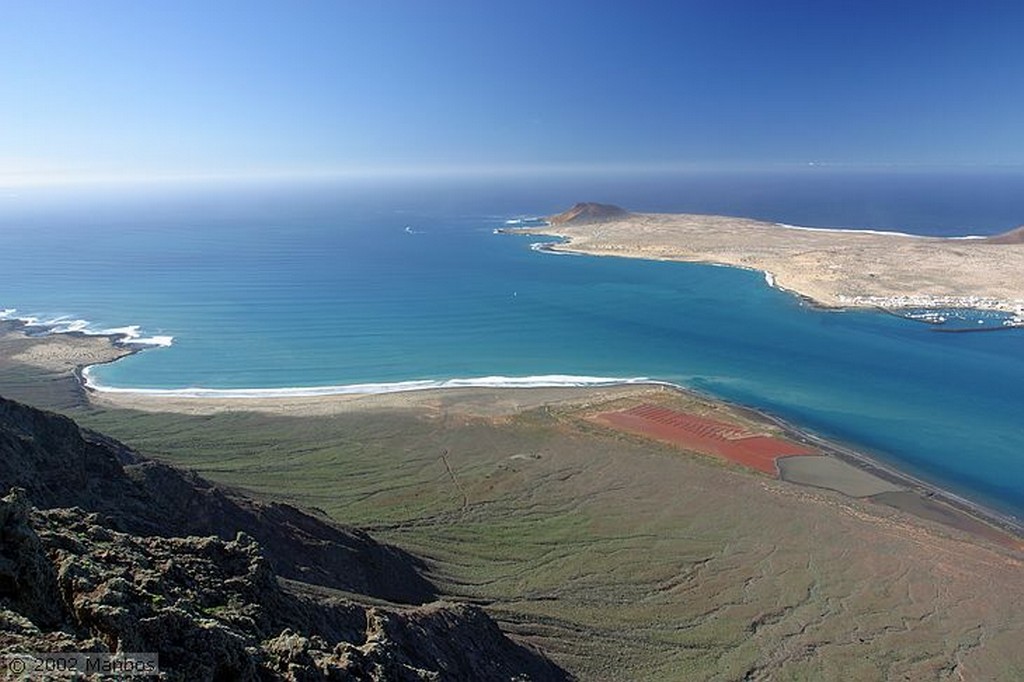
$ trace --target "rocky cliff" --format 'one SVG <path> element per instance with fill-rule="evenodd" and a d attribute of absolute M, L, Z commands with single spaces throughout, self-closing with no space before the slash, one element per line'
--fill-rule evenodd
<path fill-rule="evenodd" d="M 0 398 L 0 485 L 7 494 L 0 502 L 0 652 L 80 651 L 158 652 L 168 680 L 305 680 L 328 679 L 416 680 L 565 680 L 565 674 L 539 654 L 508 639 L 479 607 L 436 602 L 436 590 L 421 574 L 418 560 L 357 530 L 341 527 L 286 505 L 265 503 L 219 487 L 193 474 L 148 460 L 118 442 L 78 427 L 72 420 Z"/>

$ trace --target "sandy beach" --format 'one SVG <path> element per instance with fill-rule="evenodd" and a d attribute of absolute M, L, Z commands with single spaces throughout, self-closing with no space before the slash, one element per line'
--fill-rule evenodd
<path fill-rule="evenodd" d="M 687 214 L 629 214 L 624 217 L 602 222 L 583 222 L 509 231 L 562 237 L 566 242 L 545 247 L 553 251 L 648 259 L 711 263 L 763 271 L 770 284 L 795 293 L 823 307 L 946 308 L 996 310 L 1014 314 L 1024 322 L 1024 255 L 1023 245 L 994 243 L 979 239 L 931 238 L 888 232 L 804 228 L 735 217 Z"/>

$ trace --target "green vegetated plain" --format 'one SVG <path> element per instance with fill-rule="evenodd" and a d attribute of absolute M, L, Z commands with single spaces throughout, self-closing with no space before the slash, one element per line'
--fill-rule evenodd
<path fill-rule="evenodd" d="M 192 469 L 217 482 L 318 511 L 426 558 L 432 580 L 451 597 L 483 604 L 508 633 L 537 645 L 581 679 L 844 679 L 1018 679 L 1024 675 L 1021 561 L 1013 556 L 938 527 L 911 520 L 886 507 L 768 479 L 655 444 L 601 430 L 559 410 L 535 409 L 504 420 L 421 410 L 386 409 L 342 413 L 329 417 L 290 417 L 244 412 L 191 416 L 89 407 L 71 376 L 46 373 L 0 360 L 0 394 L 66 412 L 84 425 L 121 440 L 149 456 Z"/>

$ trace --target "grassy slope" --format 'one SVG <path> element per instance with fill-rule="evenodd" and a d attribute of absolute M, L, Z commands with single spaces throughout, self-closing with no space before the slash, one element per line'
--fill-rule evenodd
<path fill-rule="evenodd" d="M 452 417 L 441 419 L 400 411 L 303 419 L 244 414 L 192 417 L 116 412 L 79 414 L 86 423 L 169 460 L 194 467 L 206 476 L 322 509 L 339 520 L 371 528 L 376 535 L 429 558 L 435 579 L 450 592 L 486 603 L 505 627 L 543 646 L 561 662 L 587 679 L 735 679 L 762 674 L 778 679 L 956 679 L 958 660 L 967 672 L 1004 680 L 1024 672 L 1024 659 L 1013 644 L 1022 635 L 1020 567 L 1002 555 L 901 521 L 888 509 L 757 477 L 632 439 L 594 431 L 567 417 L 538 410 L 505 422 Z"/>

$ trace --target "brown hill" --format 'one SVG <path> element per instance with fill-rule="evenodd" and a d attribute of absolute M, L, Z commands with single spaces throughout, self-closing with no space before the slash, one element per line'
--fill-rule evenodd
<path fill-rule="evenodd" d="M 548 222 L 553 225 L 580 224 L 603 222 L 622 219 L 631 215 L 626 210 L 614 205 L 589 202 L 585 202 L 576 204 L 566 211 L 549 217 Z"/>
<path fill-rule="evenodd" d="M 993 244 L 1024 244 L 1024 225 L 1000 234 L 988 237 L 983 242 Z"/>

